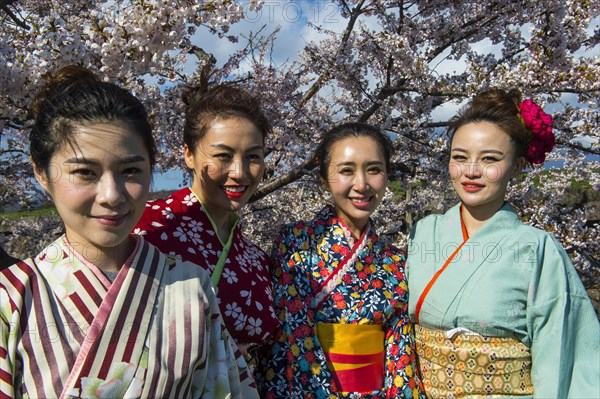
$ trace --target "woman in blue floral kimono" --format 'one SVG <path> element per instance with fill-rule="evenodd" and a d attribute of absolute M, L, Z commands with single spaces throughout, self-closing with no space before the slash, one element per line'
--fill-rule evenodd
<path fill-rule="evenodd" d="M 320 175 L 323 185 L 332 195 L 334 205 L 327 206 L 310 221 L 301 221 L 285 225 L 278 237 L 273 252 L 274 267 L 275 307 L 280 323 L 280 332 L 261 370 L 259 385 L 263 398 L 324 398 L 339 397 L 364 398 L 410 398 L 422 396 L 419 379 L 416 373 L 412 328 L 407 315 L 407 284 L 404 274 L 404 254 L 379 240 L 369 218 L 384 196 L 393 148 L 389 138 L 379 130 L 366 124 L 353 123 L 341 125 L 326 133 L 317 151 L 320 162 Z"/>

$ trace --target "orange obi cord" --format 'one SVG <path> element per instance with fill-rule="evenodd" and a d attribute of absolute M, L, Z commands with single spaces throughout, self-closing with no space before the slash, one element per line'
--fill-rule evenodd
<path fill-rule="evenodd" d="M 384 361 L 385 357 L 384 344 L 384 333 L 381 325 L 370 325 L 323 323 L 316 323 L 316 329 L 317 337 L 326 357 L 328 366 L 332 374 L 335 385 L 332 390 L 338 392 L 368 392 L 376 390 L 381 390 L 384 386 Z"/>
<path fill-rule="evenodd" d="M 462 204 L 460 210 L 461 232 L 462 230 L 463 241 L 455 250 L 445 262 L 443 266 L 437 271 L 428 283 L 421 294 L 417 302 L 415 312 L 416 324 L 420 324 L 420 314 L 421 308 L 426 297 L 432 287 L 439 277 L 446 269 L 454 258 L 458 253 L 467 241 L 469 237 L 467 230 L 462 217 Z"/>

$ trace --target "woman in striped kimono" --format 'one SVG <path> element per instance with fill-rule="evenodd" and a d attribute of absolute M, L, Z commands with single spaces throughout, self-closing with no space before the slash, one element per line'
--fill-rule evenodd
<path fill-rule="evenodd" d="M 351 123 L 338 126 L 326 133 L 318 149 L 321 182 L 332 195 L 334 205 L 328 205 L 311 220 L 285 225 L 276 242 L 273 253 L 274 268 L 275 304 L 281 327 L 273 348 L 256 374 L 262 397 L 269 399 L 278 398 L 423 398 L 417 374 L 412 327 L 407 314 L 408 301 L 407 284 L 404 274 L 404 253 L 378 239 L 370 217 L 380 203 L 385 192 L 393 145 L 388 137 L 378 129 L 362 123 Z"/>
<path fill-rule="evenodd" d="M 112 84 L 102 82 L 86 69 L 72 66 L 59 70 L 34 100 L 32 110 L 36 118 L 30 137 L 30 150 L 36 179 L 52 199 L 65 225 L 65 234 L 34 257 L 17 263 L 0 272 L 0 397 L 17 398 L 37 397 L 134 398 L 148 397 L 239 398 L 258 397 L 241 357 L 224 327 L 208 275 L 197 266 L 163 254 L 142 238 L 129 233 L 145 208 L 156 150 L 146 112 L 142 104 L 128 92 Z"/>
<path fill-rule="evenodd" d="M 541 164 L 553 146 L 552 118 L 530 100 L 521 101 L 520 93 L 494 89 L 479 94 L 450 122 L 451 142 L 449 173 L 461 202 L 442 215 L 431 215 L 418 222 L 411 234 L 407 264 L 409 274 L 410 314 L 415 322 L 418 356 L 427 395 L 431 398 L 480 398 L 495 397 L 536 398 L 600 398 L 600 327 L 590 300 L 565 250 L 548 232 L 523 224 L 512 207 L 505 200 L 509 180 L 518 175 L 527 163 Z"/>

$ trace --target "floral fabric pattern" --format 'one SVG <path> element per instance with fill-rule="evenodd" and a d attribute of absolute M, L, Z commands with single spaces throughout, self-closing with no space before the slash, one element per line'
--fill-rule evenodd
<path fill-rule="evenodd" d="M 334 398 L 338 397 L 359 398 L 424 398 L 417 372 L 413 331 L 407 313 L 408 299 L 407 284 L 404 274 L 404 254 L 396 249 L 379 241 L 372 228 L 366 244 L 359 252 L 353 268 L 348 269 L 338 284 L 319 306 L 315 306 L 315 289 L 322 284 L 349 252 L 354 244 L 350 234 L 336 216 L 332 207 L 326 207 L 313 220 L 286 225 L 276 241 L 272 257 L 274 266 L 275 306 L 281 327 L 271 350 L 255 374 L 262 397 L 269 399 L 276 398 Z M 331 373 L 328 368 L 326 359 L 315 332 L 315 326 L 317 322 L 382 325 L 385 336 L 385 377 L 383 389 L 369 392 L 336 392 Z"/>
<path fill-rule="evenodd" d="M 87 398 L 94 398 L 105 399 L 127 397 L 131 397 L 136 398 L 141 396 L 143 384 L 143 381 L 139 380 L 134 381 L 134 377 L 137 367 L 134 363 L 116 362 L 111 365 L 106 379 L 83 377 L 81 383 L 81 396 Z"/>
<path fill-rule="evenodd" d="M 274 314 L 272 287 L 270 277 L 270 262 L 267 254 L 243 236 L 241 225 L 235 228 L 233 241 L 216 290 L 219 303 L 226 327 L 237 343 L 261 343 L 270 336 L 278 323 Z M 216 235 L 209 218 L 195 194 L 187 187 L 174 193 L 168 198 L 149 201 L 142 217 L 134 229 L 134 233 L 142 235 L 146 240 L 159 248 L 162 252 L 180 256 L 186 260 L 197 264 L 212 274 L 224 248 Z"/>

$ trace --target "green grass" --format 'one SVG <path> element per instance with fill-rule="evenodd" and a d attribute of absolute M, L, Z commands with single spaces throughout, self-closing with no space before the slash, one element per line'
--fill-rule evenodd
<path fill-rule="evenodd" d="M 588 179 L 581 181 L 571 178 L 569 188 L 577 190 L 587 190 L 592 188 Z M 535 188 L 540 188 L 540 177 L 541 175 L 552 178 L 553 176 L 561 174 L 563 172 L 559 169 L 554 169 L 550 170 L 543 171 L 540 175 L 534 177 L 533 182 Z M 594 169 L 591 173 L 600 173 L 600 169 Z M 523 178 L 528 174 L 525 172 L 521 173 L 521 178 Z"/>
<path fill-rule="evenodd" d="M 24 217 L 29 217 L 48 216 L 57 214 L 55 208 L 51 207 L 47 207 L 39 209 L 31 210 L 27 210 L 14 212 L 10 212 L 4 213 L 0 212 L 0 218 L 9 219 L 16 219 Z"/>
<path fill-rule="evenodd" d="M 389 181 L 388 184 L 388 188 L 391 190 L 395 197 L 404 197 L 406 192 L 407 191 L 403 188 L 401 183 L 397 181 Z"/>
<path fill-rule="evenodd" d="M 404 199 L 406 195 L 406 189 L 403 187 L 401 182 L 397 181 L 389 181 L 388 183 L 388 187 L 392 192 L 395 197 Z M 422 183 L 418 181 L 412 184 L 413 189 L 418 187 L 422 185 Z"/>

